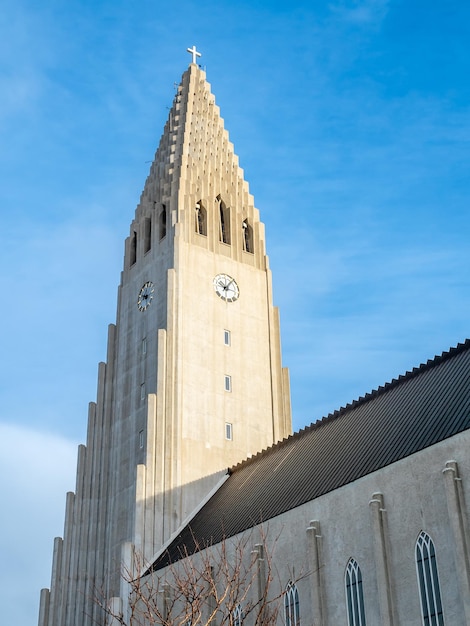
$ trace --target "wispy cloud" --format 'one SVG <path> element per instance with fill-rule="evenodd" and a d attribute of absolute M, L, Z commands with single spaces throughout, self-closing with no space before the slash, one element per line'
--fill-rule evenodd
<path fill-rule="evenodd" d="M 332 13 L 338 20 L 355 25 L 362 25 L 367 26 L 374 25 L 376 26 L 381 24 L 387 14 L 389 6 L 389 0 L 357 0 L 349 1 L 343 0 L 339 2 L 331 3 L 328 6 Z"/>

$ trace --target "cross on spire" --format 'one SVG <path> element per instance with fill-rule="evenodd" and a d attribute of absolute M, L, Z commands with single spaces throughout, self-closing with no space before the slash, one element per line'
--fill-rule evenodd
<path fill-rule="evenodd" d="M 197 57 L 201 57 L 201 53 L 197 51 L 195 45 L 194 47 L 194 44 L 192 48 L 187 48 L 187 53 L 188 51 L 191 55 L 192 53 L 192 63 L 195 64 L 196 64 L 196 59 Z"/>

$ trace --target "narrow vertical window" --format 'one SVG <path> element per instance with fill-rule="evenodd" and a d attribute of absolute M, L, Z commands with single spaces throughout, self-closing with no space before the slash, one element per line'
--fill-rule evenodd
<path fill-rule="evenodd" d="M 226 423 L 225 426 L 225 438 L 228 440 L 232 440 L 233 438 L 233 428 L 231 423 Z"/>
<path fill-rule="evenodd" d="M 348 626 L 365 626 L 366 622 L 365 619 L 364 600 L 363 595 L 362 576 L 360 568 L 357 562 L 352 557 L 348 563 L 345 575 L 345 584 L 348 619 Z"/>
<path fill-rule="evenodd" d="M 130 266 L 131 266 L 136 263 L 137 253 L 137 232 L 133 231 L 131 235 L 130 246 Z"/>
<path fill-rule="evenodd" d="M 142 355 L 146 355 L 147 351 L 147 341 L 145 336 L 142 340 Z"/>
<path fill-rule="evenodd" d="M 243 238 L 243 247 L 244 251 L 251 253 L 255 252 L 254 251 L 253 242 L 253 228 L 249 223 L 247 219 L 242 222 Z"/>
<path fill-rule="evenodd" d="M 195 207 L 195 232 L 201 235 L 207 236 L 207 212 L 200 200 Z"/>
<path fill-rule="evenodd" d="M 243 619 L 243 615 L 242 610 L 240 604 L 238 604 L 233 611 L 232 616 L 232 626 L 242 626 Z"/>
<path fill-rule="evenodd" d="M 231 334 L 229 330 L 224 330 L 224 343 L 226 346 L 230 346 L 231 344 Z"/>
<path fill-rule="evenodd" d="M 146 395 L 145 392 L 145 383 L 142 383 L 140 387 L 140 396 L 141 400 L 144 400 Z"/>
<path fill-rule="evenodd" d="M 297 588 L 295 584 L 290 581 L 286 587 L 284 598 L 285 626 L 300 626 L 300 618 L 299 597 Z"/>
<path fill-rule="evenodd" d="M 424 530 L 420 534 L 416 543 L 416 561 L 417 573 L 421 604 L 423 626 L 444 626 L 444 621 L 436 557 L 434 544 L 431 538 Z"/>
<path fill-rule="evenodd" d="M 231 392 L 232 389 L 231 376 L 227 375 L 225 375 L 225 384 L 224 382 L 225 387 L 225 391 L 230 392 Z"/>
<path fill-rule="evenodd" d="M 166 236 L 167 220 L 167 216 L 166 205 L 162 204 L 159 216 L 159 236 L 160 240 L 162 239 Z"/>
<path fill-rule="evenodd" d="M 224 243 L 229 244 L 231 243 L 230 222 L 230 210 L 218 196 L 219 210 L 219 240 Z"/>
<path fill-rule="evenodd" d="M 142 449 L 143 449 L 144 445 L 144 432 L 142 429 L 139 433 L 139 448 Z"/>
<path fill-rule="evenodd" d="M 145 218 L 144 221 L 144 253 L 148 252 L 151 248 L 151 218 Z"/>

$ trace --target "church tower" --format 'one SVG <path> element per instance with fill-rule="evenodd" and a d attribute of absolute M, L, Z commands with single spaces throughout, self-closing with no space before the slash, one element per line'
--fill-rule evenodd
<path fill-rule="evenodd" d="M 271 275 L 265 249 L 264 230 L 204 73 L 195 62 L 199 53 L 191 49 L 193 59 L 178 88 L 125 245 L 124 266 L 119 287 L 116 324 L 109 327 L 107 362 L 99 365 L 97 401 L 90 404 L 87 445 L 79 447 L 76 492 L 67 495 L 64 537 L 55 539 L 51 590 L 42 590 L 39 626 L 88 626 L 104 621 L 94 597 L 98 591 L 108 598 L 120 595 L 121 553 L 129 547 L 147 561 L 163 545 L 222 478 L 228 468 L 292 433 L 288 373 L 281 365 L 279 318 L 272 299 Z"/>

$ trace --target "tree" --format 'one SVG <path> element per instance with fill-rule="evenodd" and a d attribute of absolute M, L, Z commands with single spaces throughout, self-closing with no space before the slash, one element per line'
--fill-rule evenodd
<path fill-rule="evenodd" d="M 116 610 L 115 605 L 106 603 L 102 596 L 97 599 L 113 626 L 206 626 L 210 624 L 221 626 L 272 626 L 276 623 L 284 592 L 273 561 L 273 554 L 277 539 L 268 548 L 265 533 L 261 531 L 259 542 L 253 542 L 253 531 L 242 537 L 225 539 L 216 545 L 200 546 L 194 539 L 195 549 L 190 552 L 185 548 L 181 549 L 180 558 L 161 569 L 153 571 L 151 567 L 144 567 L 141 557 L 134 557 L 133 568 L 125 568 L 122 574 L 128 590 L 127 610 Z"/>

